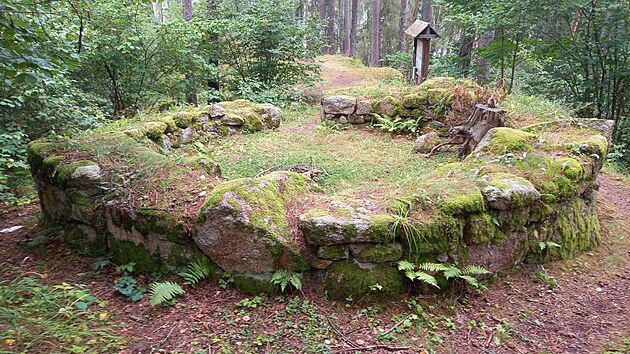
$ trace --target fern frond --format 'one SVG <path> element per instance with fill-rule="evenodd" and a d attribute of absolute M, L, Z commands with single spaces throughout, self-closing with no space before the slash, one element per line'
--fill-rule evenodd
<path fill-rule="evenodd" d="M 405 276 L 411 280 L 415 280 L 416 276 L 416 272 L 413 270 L 406 270 L 405 272 Z"/>
<path fill-rule="evenodd" d="M 215 269 L 216 265 L 211 262 L 207 257 L 202 257 L 188 264 L 188 271 L 179 273 L 180 276 L 184 278 L 185 281 L 184 284 L 189 285 L 194 288 L 198 282 L 209 277 Z"/>
<path fill-rule="evenodd" d="M 463 269 L 462 273 L 465 274 L 472 274 L 477 275 L 490 274 L 491 272 L 484 268 L 480 266 L 476 265 L 468 265 L 467 267 Z"/>
<path fill-rule="evenodd" d="M 150 284 L 149 291 L 149 297 L 151 306 L 155 306 L 163 303 L 172 299 L 178 295 L 184 294 L 185 292 L 179 284 L 172 282 L 165 281 L 167 282 L 158 282 Z"/>
<path fill-rule="evenodd" d="M 429 274 L 422 272 L 415 272 L 416 279 L 428 284 L 432 285 L 438 288 L 440 288 L 437 282 L 436 278 Z"/>
<path fill-rule="evenodd" d="M 454 266 L 450 266 L 447 270 L 445 270 L 443 274 L 447 280 L 448 279 L 458 277 L 462 275 L 462 270 Z"/>
<path fill-rule="evenodd" d="M 398 269 L 402 271 L 413 271 L 415 268 L 415 264 L 412 263 L 406 260 L 402 260 L 397 263 L 398 265 Z"/>
<path fill-rule="evenodd" d="M 450 269 L 450 268 L 442 264 L 436 263 L 425 262 L 418 265 L 419 268 L 425 271 L 435 272 L 442 271 L 446 271 Z"/>
<path fill-rule="evenodd" d="M 458 277 L 461 279 L 464 279 L 469 285 L 474 287 L 476 288 L 480 288 L 481 286 L 481 285 L 477 279 L 471 276 L 466 275 L 462 275 Z"/>

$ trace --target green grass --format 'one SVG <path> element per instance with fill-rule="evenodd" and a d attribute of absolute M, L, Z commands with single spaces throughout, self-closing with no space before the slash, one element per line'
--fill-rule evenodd
<path fill-rule="evenodd" d="M 30 277 L 24 277 L 9 281 L 0 281 L 0 353 L 25 352 L 47 352 L 94 353 L 112 351 L 122 348 L 124 340 L 114 335 L 106 321 L 110 314 L 99 308 L 106 304 L 99 304 L 98 299 L 89 293 L 85 285 L 65 283 L 53 286 L 45 285 L 40 281 Z"/>
<path fill-rule="evenodd" d="M 318 181 L 327 194 L 352 193 L 363 191 L 394 191 L 424 179 L 428 173 L 434 171 L 434 166 L 444 160 L 426 159 L 421 155 L 412 153 L 413 138 L 409 136 L 393 136 L 375 129 L 351 127 L 343 130 L 320 126 L 318 112 L 315 107 L 303 112 L 288 112 L 281 128 L 275 131 L 267 131 L 251 135 L 233 136 L 225 138 L 211 149 L 221 165 L 224 176 L 230 179 L 244 177 L 253 177 L 274 169 L 279 169 L 298 164 L 314 167 L 323 171 Z"/>
<path fill-rule="evenodd" d="M 571 118 L 570 112 L 558 102 L 537 96 L 530 96 L 516 93 L 512 93 L 499 105 L 508 111 L 507 118 L 508 122 L 513 126 L 518 127 L 522 127 L 531 124 L 556 120 L 561 119 L 567 119 Z"/>

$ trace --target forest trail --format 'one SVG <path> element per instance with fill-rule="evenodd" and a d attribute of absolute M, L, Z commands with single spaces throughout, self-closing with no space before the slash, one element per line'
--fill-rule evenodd
<path fill-rule="evenodd" d="M 50 236 L 47 244 L 36 247 L 26 246 L 45 233 L 39 224 L 40 206 L 30 205 L 9 212 L 0 218 L 0 230 L 23 225 L 19 230 L 0 234 L 0 286 L 29 276 L 42 284 L 81 283 L 104 303 L 94 310 L 108 320 L 101 322 L 122 338 L 120 348 L 109 352 L 130 353 L 176 352 L 185 353 L 213 353 L 228 352 L 251 353 L 335 352 L 410 353 L 570 353 L 604 352 L 618 348 L 615 352 L 630 352 L 630 227 L 630 182 L 606 170 L 599 176 L 598 211 L 601 221 L 602 241 L 600 246 L 574 259 L 533 266 L 525 265 L 517 272 L 497 278 L 483 293 L 443 294 L 404 298 L 386 305 L 370 303 L 362 299 L 334 302 L 310 293 L 281 296 L 266 295 L 248 296 L 231 287 L 225 288 L 215 281 L 203 283 L 181 296 L 176 305 L 169 307 L 151 307 L 146 297 L 139 302 L 130 302 L 113 289 L 114 281 L 121 276 L 112 266 L 96 271 L 89 266 L 95 259 L 74 254 L 59 238 Z M 334 58 L 321 62 L 325 79 L 318 90 L 377 83 L 380 77 L 341 69 Z M 137 281 L 145 286 L 152 280 L 149 274 L 134 274 Z M 0 342 L 0 351 L 18 351 L 13 342 Z M 33 352 L 60 351 L 47 342 Z M 0 319 L 0 333 L 8 325 Z M 319 118 L 313 117 L 310 128 L 315 127 Z"/>

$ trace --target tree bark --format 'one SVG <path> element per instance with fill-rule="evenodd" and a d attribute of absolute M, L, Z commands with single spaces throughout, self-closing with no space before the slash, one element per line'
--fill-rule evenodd
<path fill-rule="evenodd" d="M 350 56 L 356 56 L 356 42 L 358 22 L 358 0 L 352 0 L 351 8 L 352 18 L 351 22 L 350 35 Z"/>
<path fill-rule="evenodd" d="M 408 9 L 408 1 L 410 0 L 401 0 L 400 13 L 399 30 L 398 51 L 403 51 L 405 46 L 405 31 L 407 26 L 406 25 L 406 20 Z"/>
<path fill-rule="evenodd" d="M 504 126 L 504 117 L 506 111 L 498 107 L 492 107 L 482 104 L 477 104 L 475 110 L 466 123 L 458 129 L 458 134 L 464 135 L 466 137 L 460 151 L 461 156 L 466 156 L 471 153 L 490 129 Z"/>
<path fill-rule="evenodd" d="M 469 33 L 466 29 L 462 29 L 462 33 L 461 38 L 459 52 L 458 54 L 459 58 L 461 72 L 464 77 L 468 76 L 470 70 L 471 58 L 471 53 L 473 48 L 474 40 L 474 36 Z"/>
<path fill-rule="evenodd" d="M 429 23 L 432 23 L 433 15 L 432 4 L 432 0 L 423 0 L 422 9 L 422 20 Z"/>
<path fill-rule="evenodd" d="M 414 0 L 414 6 L 412 10 L 410 21 L 412 23 L 416 21 L 418 17 L 419 5 L 421 0 Z M 406 41 L 405 50 L 407 52 L 409 52 L 411 45 L 413 39 L 409 36 L 408 36 Z"/>
<path fill-rule="evenodd" d="M 185 21 L 189 21 L 192 20 L 192 0 L 182 0 L 182 4 L 183 18 Z"/>
<path fill-rule="evenodd" d="M 369 65 L 373 67 L 379 66 L 380 52 L 380 39 L 381 35 L 380 24 L 381 10 L 382 4 L 381 0 L 372 0 L 371 23 L 371 33 L 370 48 Z"/>
<path fill-rule="evenodd" d="M 351 0 L 344 0 L 344 19 L 343 42 L 343 52 L 345 56 L 351 56 L 351 48 L 350 44 L 351 40 L 351 16 L 352 18 L 351 9 Z"/>
<path fill-rule="evenodd" d="M 332 54 L 336 52 L 334 47 L 335 41 L 335 0 L 328 0 L 326 6 L 327 19 L 328 23 L 327 29 L 326 42 L 327 46 L 326 51 L 327 54 Z"/>
<path fill-rule="evenodd" d="M 476 81 L 480 83 L 485 82 L 490 71 L 491 65 L 489 61 L 479 55 L 476 61 Z M 491 44 L 494 38 L 495 34 L 495 30 L 493 29 L 488 32 L 480 34 L 478 42 L 478 48 L 482 48 L 487 46 Z"/>

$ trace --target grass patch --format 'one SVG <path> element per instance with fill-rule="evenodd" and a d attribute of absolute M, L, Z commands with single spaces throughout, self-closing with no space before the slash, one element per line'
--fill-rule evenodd
<path fill-rule="evenodd" d="M 508 126 L 519 128 L 532 124 L 562 119 L 568 119 L 572 117 L 569 111 L 559 103 L 539 96 L 531 96 L 514 93 L 506 98 L 500 106 L 508 111 L 507 118 Z"/>
<path fill-rule="evenodd" d="M 434 169 L 435 160 L 428 160 L 417 154 L 412 153 L 413 141 L 411 137 L 390 135 L 374 129 L 358 128 L 351 127 L 343 130 L 323 127 L 318 124 L 316 109 L 311 109 L 306 112 L 288 112 L 281 128 L 275 131 L 267 131 L 251 135 L 233 136 L 222 139 L 219 144 L 213 147 L 213 152 L 221 165 L 224 176 L 230 179 L 245 177 L 253 177 L 271 170 L 284 168 L 298 164 L 314 167 L 323 171 L 318 181 L 328 194 L 353 193 L 364 191 L 395 190 L 415 181 L 422 180 L 426 173 Z"/>
<path fill-rule="evenodd" d="M 31 277 L 24 277 L 10 281 L 0 281 L 0 340 L 3 353 L 20 352 L 50 352 L 91 353 L 114 351 L 122 348 L 125 340 L 114 335 L 107 321 L 109 313 L 100 309 L 104 304 L 90 294 L 85 285 L 64 283 L 60 285 L 48 286 Z"/>

